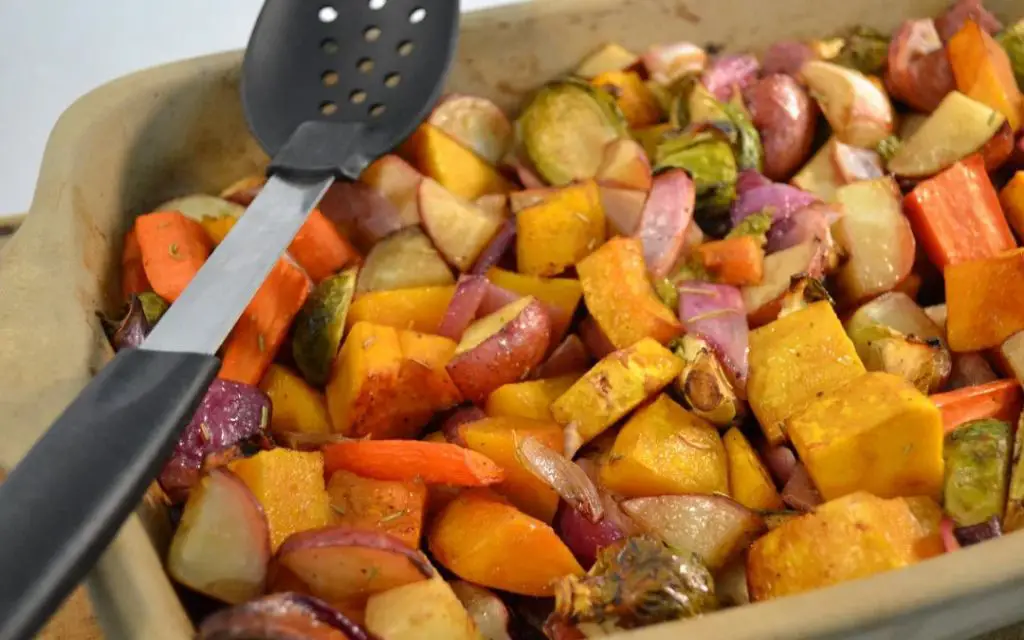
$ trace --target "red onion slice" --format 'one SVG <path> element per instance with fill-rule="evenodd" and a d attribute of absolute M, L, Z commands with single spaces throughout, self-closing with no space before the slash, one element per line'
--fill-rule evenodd
<path fill-rule="evenodd" d="M 489 282 L 483 275 L 462 275 L 459 279 L 454 293 L 436 334 L 458 341 L 461 339 L 463 333 L 476 317 L 479 308 L 488 290 Z"/>
<path fill-rule="evenodd" d="M 763 211 L 770 208 L 773 221 L 778 221 L 809 205 L 820 201 L 815 195 L 785 184 L 773 184 L 752 189 L 737 197 L 732 206 L 731 217 L 734 226 L 750 215 Z"/>
<path fill-rule="evenodd" d="M 679 283 L 679 316 L 686 331 L 694 334 L 706 341 L 720 359 L 722 363 L 740 385 L 744 385 L 748 370 L 749 330 L 744 303 L 739 289 L 733 286 L 694 281 Z"/>
<path fill-rule="evenodd" d="M 543 445 L 533 437 L 527 437 L 516 442 L 516 456 L 531 473 L 552 487 L 564 501 L 594 523 L 600 521 L 604 513 L 600 495 L 594 483 L 580 467 L 564 456 Z"/>
<path fill-rule="evenodd" d="M 477 259 L 469 273 L 476 275 L 483 275 L 492 267 L 496 266 L 509 251 L 514 248 L 517 231 L 514 219 L 506 219 L 499 231 L 485 247 Z"/>

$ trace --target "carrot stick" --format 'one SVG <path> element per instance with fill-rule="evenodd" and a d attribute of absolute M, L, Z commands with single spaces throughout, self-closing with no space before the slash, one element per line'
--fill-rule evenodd
<path fill-rule="evenodd" d="M 739 236 L 732 238 L 708 242 L 696 246 L 695 253 L 705 269 L 716 277 L 716 282 L 738 286 L 759 284 L 763 278 L 764 251 L 753 236 Z"/>
<path fill-rule="evenodd" d="M 460 486 L 484 486 L 501 482 L 505 475 L 503 469 L 483 455 L 453 444 L 410 440 L 353 440 L 323 446 L 326 476 L 343 469 L 365 477 L 381 480 L 410 481 L 419 478 L 427 484 L 444 484 Z"/>
<path fill-rule="evenodd" d="M 310 290 L 309 280 L 304 271 L 286 258 L 282 258 L 277 263 L 246 309 L 224 346 L 221 369 L 217 377 L 255 385 L 260 381 L 287 335 L 290 324 L 305 302 Z"/>
<path fill-rule="evenodd" d="M 1020 384 L 1015 380 L 998 380 L 985 384 L 963 388 L 931 396 L 931 400 L 941 410 L 945 432 L 948 433 L 964 423 L 978 419 L 993 418 L 1006 421 L 1015 424 L 1022 410 L 1022 392 Z"/>
<path fill-rule="evenodd" d="M 933 264 L 942 269 L 951 264 L 991 257 L 1017 246 L 1001 207 L 994 186 L 989 178 L 980 155 L 975 154 L 949 168 L 932 178 L 921 182 L 904 199 L 905 212 L 912 225 L 915 235 Z"/>
<path fill-rule="evenodd" d="M 209 256 L 210 250 L 209 238 L 200 224 L 178 212 L 157 212 L 140 216 L 136 221 L 136 238 L 140 248 L 144 270 L 154 292 L 172 303 L 181 294 Z"/>
<path fill-rule="evenodd" d="M 134 228 L 125 235 L 123 247 L 121 279 L 123 297 L 128 300 L 131 295 L 150 291 L 150 284 L 146 276 L 141 249 Z"/>
<path fill-rule="evenodd" d="M 338 272 L 344 267 L 358 258 L 358 253 L 345 237 L 340 234 L 334 224 L 327 219 L 318 209 L 314 209 L 298 232 L 287 250 L 316 283 Z"/>

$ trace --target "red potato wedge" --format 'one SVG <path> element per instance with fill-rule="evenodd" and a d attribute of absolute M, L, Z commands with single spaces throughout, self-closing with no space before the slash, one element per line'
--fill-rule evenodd
<path fill-rule="evenodd" d="M 197 640 L 250 640 L 257 637 L 266 640 L 372 640 L 367 631 L 359 624 L 321 600 L 299 593 L 278 593 L 215 612 L 204 619 L 198 629 Z"/>
<path fill-rule="evenodd" d="M 723 567 L 745 549 L 764 528 L 764 521 L 754 512 L 724 496 L 692 494 L 629 499 L 621 503 L 623 510 L 642 527 L 671 546 L 692 551 L 700 555 L 709 569 L 716 570 Z"/>
<path fill-rule="evenodd" d="M 509 631 L 510 615 L 508 609 L 499 597 L 491 591 L 483 587 L 461 580 L 450 583 L 450 587 L 471 617 L 477 628 L 485 640 L 512 640 Z"/>
<path fill-rule="evenodd" d="M 764 276 L 760 285 L 742 287 L 741 291 L 751 329 L 772 322 L 778 315 L 782 300 L 789 291 L 795 276 L 805 275 L 816 278 L 823 274 L 823 243 L 817 240 L 812 240 L 766 256 L 764 262 Z"/>
<path fill-rule="evenodd" d="M 481 636 L 468 612 L 454 592 L 451 586 L 439 577 L 399 587 L 371 596 L 366 605 L 365 624 L 368 631 L 383 639 L 398 640 L 442 639 L 447 640 L 479 640 Z"/>
<path fill-rule="evenodd" d="M 893 132 L 894 114 L 887 95 L 864 75 L 856 70 L 828 62 L 814 60 L 804 64 L 801 70 L 801 76 L 807 84 L 810 95 L 815 98 L 838 139 L 848 144 L 863 148 L 873 148 Z"/>
<path fill-rule="evenodd" d="M 612 141 L 605 147 L 603 159 L 597 170 L 595 178 L 600 184 L 613 187 L 648 191 L 652 185 L 652 176 L 650 162 L 642 146 L 634 140 L 625 138 Z"/>
<path fill-rule="evenodd" d="M 829 145 L 831 152 L 831 159 L 837 174 L 842 184 L 849 184 L 855 182 L 874 179 L 882 177 L 885 173 L 881 156 L 874 150 L 860 148 L 845 144 L 836 139 L 832 139 Z"/>
<path fill-rule="evenodd" d="M 455 280 L 449 267 L 429 239 L 419 227 L 409 227 L 393 234 L 378 242 L 367 255 L 358 277 L 356 289 L 356 293 L 453 284 Z"/>
<path fill-rule="evenodd" d="M 588 369 L 592 363 L 591 359 L 583 343 L 576 334 L 570 334 L 557 346 L 553 349 L 547 359 L 532 372 L 531 378 L 536 379 L 553 378 L 582 372 Z"/>
<path fill-rule="evenodd" d="M 397 155 L 388 154 L 375 161 L 361 175 L 358 181 L 371 187 L 386 199 L 393 205 L 402 226 L 418 224 L 420 220 L 416 193 L 423 176 L 410 164 Z"/>
<path fill-rule="evenodd" d="M 508 194 L 498 193 L 482 195 L 473 202 L 478 207 L 506 218 L 510 215 Z"/>
<path fill-rule="evenodd" d="M 520 380 L 534 367 L 542 361 L 548 349 L 551 333 L 551 321 L 542 304 L 532 296 L 526 296 L 478 320 L 467 328 L 452 358 L 446 367 L 449 374 L 466 399 L 481 405 L 490 393 L 502 385 Z"/>
<path fill-rule="evenodd" d="M 370 252 L 374 245 L 383 239 L 406 227 L 418 224 L 418 211 L 415 219 L 410 222 L 404 219 L 394 204 L 371 187 L 358 182 L 336 182 L 324 195 L 319 205 L 320 212 L 336 226 L 341 233 L 363 254 Z"/>
<path fill-rule="evenodd" d="M 481 318 L 494 313 L 506 306 L 530 294 L 530 291 L 513 291 L 497 285 L 491 281 L 477 311 L 477 317 Z M 557 305 L 552 301 L 539 300 L 541 306 L 548 317 L 550 324 L 550 332 L 549 343 L 559 339 L 568 328 L 572 320 L 575 309 L 563 306 Z"/>
<path fill-rule="evenodd" d="M 642 56 L 642 61 L 651 79 L 660 84 L 667 85 L 686 74 L 693 72 L 701 72 L 707 64 L 707 54 L 700 46 L 687 42 L 678 42 L 667 45 L 656 45 L 649 48 Z"/>
<path fill-rule="evenodd" d="M 924 178 L 940 172 L 981 149 L 999 130 L 1007 120 L 997 111 L 957 91 L 952 91 L 946 95 L 934 111 L 909 138 L 902 143 L 887 165 L 888 171 L 902 178 Z"/>
<path fill-rule="evenodd" d="M 263 593 L 266 583 L 267 565 L 271 556 L 269 528 L 261 505 L 245 484 L 234 474 L 224 469 L 216 469 L 208 474 L 193 491 L 185 507 L 180 524 L 172 540 L 167 561 L 168 572 L 179 582 L 197 591 L 230 604 L 240 604 Z"/>
<path fill-rule="evenodd" d="M 664 278 L 676 263 L 682 250 L 686 230 L 693 218 L 696 190 L 693 182 L 684 170 L 672 169 L 657 175 L 641 214 L 636 236 L 642 242 L 645 266 L 653 278 Z"/>
<path fill-rule="evenodd" d="M 895 182 L 888 177 L 846 185 L 837 191 L 837 199 L 844 205 L 845 214 L 832 226 L 836 239 L 849 256 L 837 274 L 837 283 L 841 300 L 848 303 L 859 302 L 894 288 L 911 272 L 915 258 L 916 242 L 909 222 L 903 213 L 901 192 Z"/>
<path fill-rule="evenodd" d="M 774 74 L 757 81 L 744 92 L 753 123 L 760 133 L 764 151 L 764 175 L 772 180 L 780 181 L 789 179 L 793 174 L 809 157 L 813 140 L 818 110 L 806 91 L 798 82 L 788 75 Z"/>
<path fill-rule="evenodd" d="M 804 63 L 810 60 L 819 58 L 817 54 L 809 44 L 799 41 L 787 40 L 773 43 L 767 49 L 762 57 L 762 71 L 765 75 L 780 74 L 797 77 Z"/>
<path fill-rule="evenodd" d="M 613 235 L 630 236 L 636 232 L 648 195 L 646 191 L 599 186 L 600 196 L 608 228 L 609 236 Z"/>
<path fill-rule="evenodd" d="M 309 594 L 331 603 L 347 602 L 363 599 L 376 593 L 431 578 L 435 572 L 425 556 L 388 534 L 357 529 L 342 524 L 293 534 L 282 544 L 270 567 L 270 586 L 283 582 L 293 585 L 297 579 Z"/>
<path fill-rule="evenodd" d="M 888 64 L 885 76 L 885 84 L 892 96 L 919 111 L 929 113 L 935 110 L 946 95 L 955 88 L 955 81 L 949 61 L 932 18 L 905 21 L 891 41 L 888 54 Z"/>
<path fill-rule="evenodd" d="M 504 478 L 504 471 L 484 455 L 447 443 L 404 440 L 350 440 L 345 442 L 329 444 L 323 447 L 325 475 L 329 476 L 338 470 L 346 470 L 361 476 L 378 480 L 407 481 L 421 480 L 428 484 L 442 484 L 458 486 L 484 486 L 501 482 Z"/>
<path fill-rule="evenodd" d="M 432 179 L 424 179 L 419 186 L 418 201 L 424 228 L 442 255 L 454 266 L 464 272 L 469 270 L 477 258 L 503 225 L 504 216 L 482 208 L 453 194 Z"/>
<path fill-rule="evenodd" d="M 490 100 L 475 96 L 452 94 L 443 99 L 434 109 L 429 117 L 428 122 L 446 133 L 452 138 L 493 165 L 497 165 L 511 147 L 513 140 L 513 131 L 512 126 L 504 112 Z"/>

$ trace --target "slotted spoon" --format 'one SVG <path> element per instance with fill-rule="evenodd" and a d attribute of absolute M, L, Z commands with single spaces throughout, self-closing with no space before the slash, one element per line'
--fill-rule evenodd
<path fill-rule="evenodd" d="M 75 399 L 0 486 L 0 639 L 30 638 L 92 566 L 153 481 L 221 364 L 214 355 L 314 206 L 336 178 L 356 179 L 366 166 L 408 136 L 439 97 L 457 38 L 458 0 L 266 0 L 254 29 L 243 62 L 242 97 L 250 129 L 272 158 L 265 187 L 139 349 L 121 350 Z"/>

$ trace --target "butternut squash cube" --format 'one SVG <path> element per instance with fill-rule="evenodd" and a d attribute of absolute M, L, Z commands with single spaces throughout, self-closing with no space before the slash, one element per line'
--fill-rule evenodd
<path fill-rule="evenodd" d="M 947 51 L 957 87 L 961 92 L 1003 114 L 1013 131 L 1017 131 L 1021 125 L 1022 97 L 1006 52 L 988 33 L 972 20 L 967 20 L 947 44 Z"/>
<path fill-rule="evenodd" d="M 412 164 L 424 175 L 434 179 L 449 191 L 468 200 L 475 200 L 481 196 L 494 193 L 507 193 L 512 190 L 512 185 L 492 166 L 437 127 L 423 122 L 399 149 L 399 154 Z"/>
<path fill-rule="evenodd" d="M 778 510 L 784 507 L 781 497 L 767 469 L 747 439 L 736 426 L 728 430 L 722 438 L 728 460 L 730 494 L 735 501 L 750 509 L 759 510 Z"/>
<path fill-rule="evenodd" d="M 436 333 L 454 293 L 455 285 L 445 285 L 366 292 L 357 294 L 351 304 L 346 320 L 349 330 L 358 322 L 371 322 L 399 329 L 412 330 L 427 333 Z"/>
<path fill-rule="evenodd" d="M 662 110 L 654 94 L 635 71 L 625 71 L 618 70 L 601 73 L 590 82 L 597 88 L 608 92 L 615 97 L 616 102 L 631 127 L 643 127 L 657 124 L 662 118 Z"/>
<path fill-rule="evenodd" d="M 427 495 L 426 485 L 421 482 L 388 481 L 366 478 L 344 470 L 333 472 L 327 486 L 335 524 L 343 524 L 370 531 L 379 531 L 393 536 L 404 542 L 412 549 L 418 548 L 422 529 Z"/>
<path fill-rule="evenodd" d="M 655 401 L 641 409 L 623 426 L 601 468 L 601 480 L 606 489 L 626 497 L 641 497 L 688 493 L 728 493 L 728 466 L 725 448 L 715 428 L 694 414 L 684 409 L 665 395 L 661 395 Z"/>
<path fill-rule="evenodd" d="M 865 368 L 829 302 L 821 301 L 752 331 L 749 337 L 749 375 L 747 387 L 748 401 L 768 441 L 773 445 L 784 443 L 783 423 L 790 416 L 800 411 L 819 395 L 837 388 L 865 373 Z"/>
<path fill-rule="evenodd" d="M 321 452 L 303 452 L 282 448 L 260 451 L 254 456 L 229 462 L 229 467 L 247 486 L 262 506 L 269 527 L 272 551 L 276 551 L 283 541 L 294 533 L 326 526 L 332 522 L 330 498 L 325 488 L 323 458 Z"/>
<path fill-rule="evenodd" d="M 824 499 L 829 500 L 859 491 L 866 491 L 881 497 L 920 496 L 940 497 L 943 483 L 943 425 L 940 411 L 928 398 L 902 377 L 881 372 L 868 373 L 838 389 L 825 392 L 800 412 L 787 419 L 786 430 L 799 456 Z"/>
<path fill-rule="evenodd" d="M 947 334 L 950 350 L 960 353 L 972 352 L 1000 346 L 1007 338 L 1024 329 L 1024 249 L 1015 249 L 992 257 L 949 265 L 944 271 L 947 306 Z"/>
<path fill-rule="evenodd" d="M 581 376 L 575 375 L 568 375 L 559 377 L 514 383 L 503 385 L 489 395 L 484 409 L 488 416 L 517 416 L 540 420 L 553 420 L 550 408 L 552 403 L 568 390 Z"/>
<path fill-rule="evenodd" d="M 551 405 L 551 413 L 555 420 L 565 427 L 565 454 L 570 457 L 584 444 L 593 439 L 641 403 L 659 392 L 682 372 L 683 361 L 653 339 L 644 338 L 627 348 L 611 353 L 596 364 Z"/>
<path fill-rule="evenodd" d="M 289 432 L 312 433 L 321 434 L 330 432 L 330 420 L 323 394 L 310 386 L 301 377 L 284 366 L 272 364 L 264 375 L 259 386 L 271 400 L 272 406 L 270 429 L 275 435 Z"/>
<path fill-rule="evenodd" d="M 334 362 L 331 378 L 326 386 L 326 398 L 334 432 L 350 434 L 360 429 L 362 424 L 371 421 L 372 417 L 379 414 L 390 400 L 397 381 L 402 362 L 402 354 L 397 332 L 394 328 L 367 322 L 358 322 L 351 328 Z"/>
<path fill-rule="evenodd" d="M 617 237 L 610 240 L 576 265 L 587 308 L 602 331 L 617 349 L 623 349 L 649 336 L 664 345 L 684 332 L 677 316 L 657 298 L 648 278 L 641 242 L 636 238 Z"/>
<path fill-rule="evenodd" d="M 899 499 L 886 500 L 863 492 L 857 492 L 819 506 L 813 513 L 790 519 L 755 541 L 748 552 L 747 579 L 751 600 L 758 601 L 799 593 L 907 566 L 920 560 L 915 548 L 927 535 L 906 501 Z"/>
<path fill-rule="evenodd" d="M 1018 237 L 1024 237 L 1024 171 L 1017 171 L 1013 177 L 999 193 L 999 200 L 1008 221 Z"/>
<path fill-rule="evenodd" d="M 517 234 L 516 241 L 517 263 L 518 270 L 524 274 L 538 276 L 553 276 L 559 274 L 589 255 L 604 242 L 606 235 L 605 217 L 599 191 L 596 182 L 590 181 L 561 188 L 539 203 L 519 211 L 516 216 Z"/>
<path fill-rule="evenodd" d="M 499 465 L 505 472 L 505 480 L 493 488 L 522 511 L 540 520 L 551 524 L 560 498 L 549 485 L 538 478 L 521 463 L 516 452 L 516 442 L 531 436 L 544 446 L 559 453 L 563 452 L 563 436 L 561 426 L 550 420 L 536 420 L 518 417 L 495 417 L 462 424 L 457 430 L 466 447 L 484 455 Z"/>

